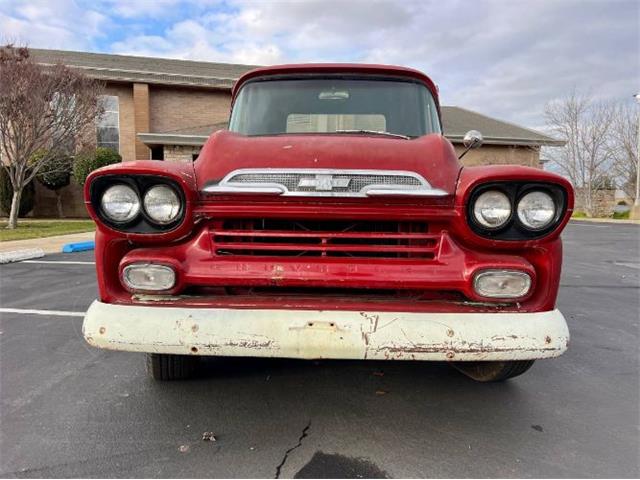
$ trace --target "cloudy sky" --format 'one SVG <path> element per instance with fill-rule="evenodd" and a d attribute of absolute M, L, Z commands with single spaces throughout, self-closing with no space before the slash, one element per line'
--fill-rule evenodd
<path fill-rule="evenodd" d="M 244 0 L 75 0 L 0 0 L 0 39 L 37 47 L 253 64 L 329 61 L 398 64 L 417 68 L 429 74 L 440 87 L 442 104 L 461 106 L 535 128 L 544 125 L 544 104 L 573 90 L 588 91 L 598 97 L 632 102 L 632 95 L 640 91 L 640 1 L 634 0 L 448 0 L 398 1 L 386 0 L 312 0 L 308 1 Z"/>

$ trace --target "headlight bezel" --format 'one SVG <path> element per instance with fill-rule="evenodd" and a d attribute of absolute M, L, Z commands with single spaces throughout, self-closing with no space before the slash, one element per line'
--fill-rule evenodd
<path fill-rule="evenodd" d="M 180 198 L 179 192 L 174 188 L 172 186 L 165 183 L 157 183 L 150 186 L 145 190 L 141 200 L 141 205 L 144 212 L 150 220 L 156 224 L 161 225 L 168 225 L 174 223 L 176 219 L 180 217 L 181 211 L 184 208 Z M 149 213 L 149 209 L 147 205 L 147 196 L 152 190 L 158 188 L 165 188 L 174 194 L 178 202 L 178 210 L 176 214 L 173 218 L 168 221 L 162 221 L 155 218 Z"/>
<path fill-rule="evenodd" d="M 101 194 L 99 203 L 100 207 L 100 212 L 111 222 L 118 225 L 126 225 L 134 221 L 139 215 L 142 208 L 142 203 L 137 190 L 127 183 L 121 182 L 116 182 L 111 185 L 107 186 Z M 113 217 L 106 209 L 104 199 L 106 194 L 112 189 L 118 187 L 124 187 L 130 190 L 137 199 L 137 207 L 133 215 L 129 218 L 119 220 Z"/>
<path fill-rule="evenodd" d="M 484 189 L 476 195 L 470 208 L 471 218 L 476 225 L 481 229 L 489 231 L 499 231 L 507 227 L 512 220 L 514 215 L 513 201 L 509 194 L 500 188 L 487 188 L 489 189 Z M 496 192 L 504 196 L 509 203 L 510 209 L 509 214 L 506 219 L 502 224 L 495 226 L 489 226 L 484 224 L 478 218 L 475 211 L 478 202 L 482 196 L 492 192 Z"/>
<path fill-rule="evenodd" d="M 538 232 L 546 229 L 555 222 L 557 222 L 559 206 L 556 199 L 552 193 L 546 189 L 540 188 L 531 188 L 519 193 L 515 203 L 516 210 L 514 213 L 520 226 L 528 231 Z M 540 227 L 532 227 L 522 220 L 520 213 L 520 208 L 522 200 L 528 195 L 537 192 L 545 194 L 551 199 L 554 206 L 554 210 L 553 215 L 548 223 Z"/>
<path fill-rule="evenodd" d="M 568 194 L 562 186 L 552 183 L 517 181 L 493 181 L 476 186 L 469 195 L 466 206 L 467 223 L 472 231 L 482 237 L 499 240 L 518 241 L 529 240 L 541 238 L 554 231 L 561 222 L 566 212 L 568 201 Z M 482 226 L 476 219 L 473 211 L 475 202 L 480 195 L 489 190 L 499 190 L 506 194 L 511 201 L 511 218 L 499 228 L 491 229 Z M 521 222 L 517 213 L 517 209 L 520 199 L 535 190 L 539 190 L 550 195 L 557 207 L 552 221 L 546 226 L 540 229 L 531 229 Z"/>
<path fill-rule="evenodd" d="M 185 218 L 186 206 L 186 198 L 183 190 L 175 180 L 158 175 L 117 174 L 97 177 L 90 185 L 90 197 L 92 206 L 99 220 L 112 229 L 128 233 L 143 234 L 151 234 L 166 233 L 178 228 Z M 139 211 L 133 219 L 125 222 L 116 222 L 109 218 L 102 209 L 101 204 L 102 196 L 107 189 L 115 184 L 124 184 L 132 188 L 137 195 L 140 203 Z M 148 215 L 144 207 L 144 196 L 149 189 L 158 185 L 163 185 L 171 188 L 178 197 L 180 204 L 179 213 L 174 220 L 165 224 L 157 222 Z"/>

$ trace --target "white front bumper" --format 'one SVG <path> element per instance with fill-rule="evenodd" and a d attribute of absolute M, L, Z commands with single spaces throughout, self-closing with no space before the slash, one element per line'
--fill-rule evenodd
<path fill-rule="evenodd" d="M 538 359 L 559 356 L 568 348 L 569 334 L 564 317 L 558 310 L 535 313 L 421 313 L 244 309 L 188 308 L 113 305 L 94 301 L 84 318 L 83 333 L 88 343 L 99 348 L 152 353 L 294 358 L 445 360 L 465 361 Z"/>

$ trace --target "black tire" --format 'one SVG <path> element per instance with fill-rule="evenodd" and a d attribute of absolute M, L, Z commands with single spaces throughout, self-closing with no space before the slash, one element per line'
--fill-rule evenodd
<path fill-rule="evenodd" d="M 192 378 L 195 372 L 199 357 L 195 356 L 176 355 L 164 354 L 153 354 L 147 354 L 147 370 L 149 375 L 156 381 L 161 381 L 182 380 Z"/>
<path fill-rule="evenodd" d="M 482 362 L 455 362 L 451 363 L 452 366 L 465 375 L 479 382 L 499 382 L 521 375 L 531 368 L 535 360 L 523 360 L 521 361 L 504 361 Z"/>

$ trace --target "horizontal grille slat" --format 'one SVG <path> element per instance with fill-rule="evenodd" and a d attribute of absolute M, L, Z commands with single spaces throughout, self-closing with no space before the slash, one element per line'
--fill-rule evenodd
<path fill-rule="evenodd" d="M 297 231 L 292 235 L 292 231 L 256 231 L 234 230 L 211 230 L 212 235 L 220 236 L 269 237 L 267 238 L 289 237 L 293 236 L 301 238 L 314 238 L 318 237 L 331 238 L 371 238 L 371 233 L 360 233 L 356 232 L 352 233 L 336 232 L 303 232 Z M 437 237 L 431 234 L 409 233 L 391 233 L 377 232 L 375 234 L 376 238 L 393 239 L 426 239 L 435 240 Z"/>
<path fill-rule="evenodd" d="M 333 251 L 342 252 L 376 252 L 381 251 L 404 252 L 432 252 L 434 247 L 375 245 L 304 245 L 304 251 L 310 251 L 329 252 Z M 269 244 L 253 243 L 216 242 L 217 249 L 242 250 L 269 251 L 301 251 L 301 245 L 282 243 L 273 243 Z"/>
<path fill-rule="evenodd" d="M 257 219 L 252 220 L 238 219 L 215 225 L 210 231 L 215 254 L 222 256 L 236 255 L 251 256 L 289 256 L 333 257 L 346 256 L 373 258 L 434 258 L 439 244 L 439 236 L 428 233 L 427 225 L 419 222 L 370 222 L 348 221 L 312 221 Z"/>

